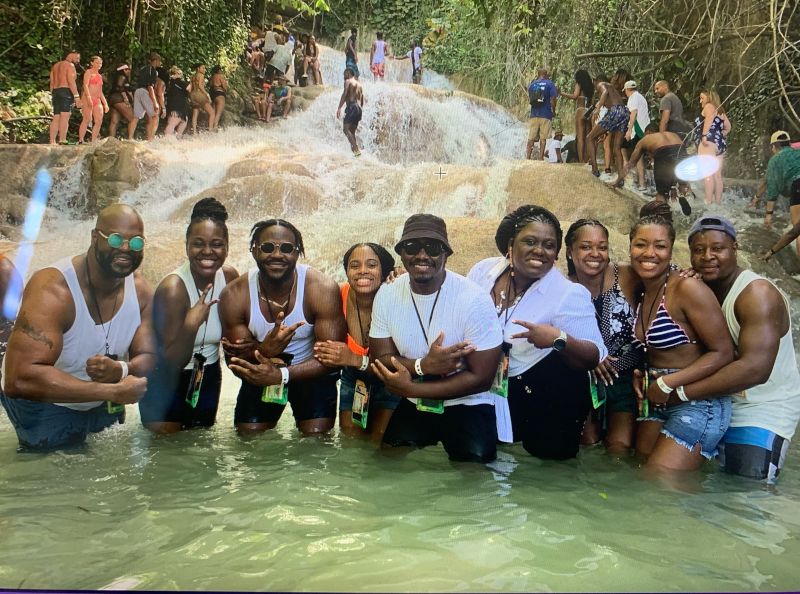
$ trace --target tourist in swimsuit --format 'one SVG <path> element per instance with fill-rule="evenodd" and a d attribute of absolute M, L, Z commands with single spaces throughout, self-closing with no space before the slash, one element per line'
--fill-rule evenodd
<path fill-rule="evenodd" d="M 219 305 L 223 331 L 222 343 L 231 371 L 242 380 L 233 419 L 239 432 L 245 434 L 260 433 L 275 427 L 286 406 L 290 402 L 297 428 L 305 435 L 324 433 L 334 428 L 336 413 L 338 369 L 327 367 L 313 356 L 313 344 L 328 341 L 345 342 L 347 333 L 338 283 L 316 270 L 297 261 L 305 253 L 302 235 L 294 225 L 282 219 L 267 219 L 254 224 L 249 247 L 256 266 L 229 284 L 221 296 Z"/>
<path fill-rule="evenodd" d="M 343 123 L 343 131 L 350 144 L 352 152 L 356 156 L 360 156 L 361 152 L 358 146 L 355 134 L 362 117 L 362 109 L 364 101 L 363 94 L 363 89 L 350 68 L 346 68 L 344 72 L 344 89 L 340 99 L 336 114 L 338 120 L 341 116 L 341 107 L 346 104 L 345 113 Z"/>
<path fill-rule="evenodd" d="M 82 120 L 79 128 L 78 143 L 82 144 L 89 124 L 93 122 L 91 142 L 96 141 L 99 136 L 104 113 L 108 113 L 109 107 L 103 92 L 103 78 L 99 71 L 102 66 L 102 59 L 98 56 L 92 56 L 89 67 L 84 73 L 81 98 L 82 102 Z"/>
<path fill-rule="evenodd" d="M 378 290 L 394 270 L 394 259 L 386 249 L 374 243 L 361 243 L 350 247 L 344 255 L 343 260 L 347 281 L 341 285 L 343 308 L 348 330 L 346 343 L 333 341 L 319 342 L 314 345 L 315 357 L 326 366 L 342 368 L 339 392 L 339 425 L 343 433 L 353 435 L 369 433 L 374 441 L 380 442 L 392 415 L 401 399 L 391 394 L 369 368 L 369 332 L 372 316 L 373 301 Z M 365 389 L 369 395 L 366 410 L 358 404 Z M 358 385 L 359 400 L 353 399 Z"/>
<path fill-rule="evenodd" d="M 309 35 L 305 48 L 305 60 L 303 73 L 306 74 L 309 66 L 311 67 L 314 77 L 314 84 L 318 85 L 323 84 L 320 70 L 319 53 L 319 48 L 316 42 L 314 35 Z"/>
<path fill-rule="evenodd" d="M 145 244 L 143 223 L 137 212 L 127 205 L 115 204 L 101 211 L 91 235 L 91 245 L 86 253 L 67 257 L 35 273 L 28 282 L 5 357 L 1 401 L 15 429 L 21 448 L 41 450 L 82 444 L 89 433 L 97 432 L 125 418 L 124 404 L 135 404 L 145 393 L 148 375 L 155 364 L 155 345 L 151 316 L 152 289 L 137 269 L 142 263 Z"/>
<path fill-rule="evenodd" d="M 574 76 L 575 82 L 575 86 L 573 94 L 569 94 L 564 92 L 560 92 L 561 96 L 574 100 L 576 102 L 575 123 L 575 133 L 578 156 L 578 162 L 582 163 L 586 162 L 587 157 L 586 150 L 586 136 L 588 132 L 588 127 L 587 114 L 592 103 L 592 99 L 594 95 L 594 86 L 591 78 L 587 71 L 583 70 L 577 70 Z"/>
<path fill-rule="evenodd" d="M 192 133 L 197 134 L 197 121 L 200 110 L 205 111 L 208 116 L 208 127 L 210 131 L 216 130 L 215 126 L 216 118 L 209 94 L 206 91 L 206 85 L 205 76 L 206 68 L 204 64 L 196 64 L 194 67 L 195 73 L 191 79 L 191 89 L 190 96 L 192 107 Z"/>
<path fill-rule="evenodd" d="M 188 120 L 191 109 L 189 96 L 191 91 L 191 84 L 182 78 L 184 73 L 176 66 L 172 66 L 169 72 L 170 78 L 165 93 L 168 116 L 167 124 L 163 134 L 168 137 L 174 133 L 177 137 L 181 137 L 188 123 Z"/>
<path fill-rule="evenodd" d="M 641 218 L 630 231 L 630 255 L 632 271 L 642 280 L 643 291 L 638 301 L 634 325 L 635 339 L 645 350 L 646 359 L 644 397 L 636 442 L 636 452 L 647 459 L 647 467 L 654 470 L 691 470 L 699 468 L 705 459 L 710 459 L 717 455 L 717 445 L 729 425 L 731 413 L 731 398 L 726 396 L 705 400 L 687 400 L 682 387 L 711 375 L 733 360 L 733 345 L 720 306 L 711 290 L 700 281 L 681 277 L 679 272 L 670 268 L 675 233 L 671 223 L 657 216 Z"/>
<path fill-rule="evenodd" d="M 128 64 L 123 64 L 117 67 L 112 80 L 111 91 L 108 99 L 110 110 L 110 118 L 108 130 L 108 136 L 113 138 L 116 137 L 117 127 L 121 117 L 128 125 L 128 139 L 132 141 L 135 130 L 137 121 L 134 116 L 133 109 L 133 94 L 129 80 L 131 69 Z"/>
<path fill-rule="evenodd" d="M 66 145 L 69 121 L 73 107 L 82 107 L 76 81 L 77 77 L 75 65 L 80 63 L 80 54 L 75 50 L 69 50 L 65 55 L 64 59 L 54 64 L 50 71 L 49 88 L 52 96 L 53 116 L 50 126 L 50 144 L 55 145 L 57 139 L 62 144 Z"/>
<path fill-rule="evenodd" d="M 520 441 L 529 454 L 545 459 L 569 459 L 577 455 L 584 422 L 592 405 L 589 374 L 607 355 L 589 292 L 583 287 L 566 279 L 554 265 L 561 247 L 562 232 L 559 220 L 549 211 L 536 205 L 526 205 L 505 216 L 495 233 L 495 243 L 502 256 L 482 260 L 473 267 L 467 278 L 479 284 L 493 298 L 496 316 L 503 329 L 505 355 L 508 359 L 507 388 L 493 387 L 501 441 L 512 441 L 504 437 L 503 422 L 509 415 L 514 442 Z"/>
<path fill-rule="evenodd" d="M 228 88 L 228 82 L 222 71 L 221 67 L 218 65 L 213 67 L 209 83 L 210 87 L 210 97 L 213 107 L 215 115 L 214 124 L 215 129 L 219 127 L 219 123 L 224 111 L 226 103 L 226 96 Z"/>
<path fill-rule="evenodd" d="M 238 277 L 237 270 L 224 264 L 228 253 L 227 213 L 224 206 L 213 197 L 201 199 L 194 206 L 186 235 L 186 260 L 175 270 L 166 276 L 157 287 L 153 302 L 153 308 L 159 357 L 157 370 L 150 379 L 146 395 L 139 403 L 142 422 L 148 429 L 158 433 L 171 433 L 195 427 L 208 427 L 214 424 L 219 402 L 221 385 L 220 344 L 222 332 L 217 303 L 224 287 Z"/>
<path fill-rule="evenodd" d="M 698 154 L 716 157 L 719 161 L 719 166 L 713 174 L 704 178 L 705 204 L 721 203 L 723 190 L 722 168 L 724 156 L 727 150 L 727 137 L 731 129 L 731 125 L 720 100 L 719 96 L 715 91 L 703 90 L 698 97 L 702 110 L 701 115 L 695 121 L 695 142 L 698 146 Z"/>
<path fill-rule="evenodd" d="M 579 283 L 590 292 L 601 332 L 608 354 L 593 371 L 593 380 L 600 395 L 605 391 L 606 401 L 605 408 L 607 421 L 606 446 L 611 453 L 627 453 L 633 446 L 638 405 L 633 388 L 633 369 L 641 368 L 642 350 L 633 340 L 634 306 L 639 280 L 628 265 L 609 262 L 609 231 L 599 222 L 592 219 L 580 219 L 571 225 L 565 236 L 567 264 L 570 280 Z"/>
<path fill-rule="evenodd" d="M 598 111 L 603 107 L 607 108 L 606 112 L 590 132 L 588 139 L 588 151 L 593 175 L 600 176 L 596 160 L 596 142 L 602 135 L 607 133 L 611 135 L 612 145 L 610 153 L 604 156 L 607 167 L 611 165 L 612 159 L 616 164 L 616 170 L 621 172 L 624 165 L 621 148 L 624 135 L 627 129 L 630 114 L 622 95 L 612 84 L 597 80 L 595 87 L 600 96 L 596 105 Z"/>

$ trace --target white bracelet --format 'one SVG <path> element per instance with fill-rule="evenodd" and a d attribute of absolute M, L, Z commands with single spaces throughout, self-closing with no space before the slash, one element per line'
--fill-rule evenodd
<path fill-rule="evenodd" d="M 363 355 L 362 358 L 362 362 L 360 368 L 359 366 L 359 371 L 365 371 L 369 366 L 370 360 L 368 355 Z"/>
<path fill-rule="evenodd" d="M 289 371 L 288 367 L 282 367 L 280 368 L 281 376 L 281 386 L 283 386 L 289 382 Z"/>
<path fill-rule="evenodd" d="M 121 381 L 126 378 L 129 374 L 129 370 L 127 362 L 123 361 L 117 361 L 118 363 L 121 367 L 121 376 L 119 381 Z"/>
<path fill-rule="evenodd" d="M 663 376 L 659 376 L 661 377 L 658 377 L 656 382 L 658 387 L 662 392 L 666 394 L 670 394 L 673 390 L 673 388 L 670 388 L 666 383 L 663 378 Z"/>
<path fill-rule="evenodd" d="M 421 366 L 421 364 L 422 358 L 419 358 L 415 360 L 414 365 L 414 369 L 417 376 L 421 377 L 423 376 L 423 372 Z"/>
<path fill-rule="evenodd" d="M 677 395 L 680 400 L 684 402 L 689 402 L 689 399 L 685 393 L 685 391 L 684 386 L 680 386 L 676 388 Z"/>

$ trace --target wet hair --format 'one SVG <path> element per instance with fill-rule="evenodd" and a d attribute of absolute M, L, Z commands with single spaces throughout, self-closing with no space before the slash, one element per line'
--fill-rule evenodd
<path fill-rule="evenodd" d="M 641 218 L 635 223 L 631 229 L 629 236 L 630 241 L 632 241 L 636 233 L 640 227 L 648 225 L 658 225 L 664 227 L 668 230 L 671 245 L 674 245 L 675 238 L 676 236 L 674 228 L 670 220 L 658 215 L 649 215 Z"/>
<path fill-rule="evenodd" d="M 351 76 L 353 76 L 355 75 L 354 71 L 350 68 L 345 68 L 344 72 L 345 76 L 348 72 Z"/>
<path fill-rule="evenodd" d="M 590 101 L 594 95 L 594 85 L 591 77 L 587 71 L 582 69 L 575 71 L 574 78 L 581 90 L 582 95 Z"/>
<path fill-rule="evenodd" d="M 571 247 L 575 240 L 578 231 L 585 226 L 599 227 L 603 232 L 607 240 L 609 237 L 609 233 L 607 228 L 602 223 L 595 219 L 582 218 L 577 220 L 569 227 L 565 236 L 565 244 L 570 247 Z M 573 275 L 577 272 L 572 259 L 568 257 L 567 262 L 568 274 Z"/>
<path fill-rule="evenodd" d="M 63 58 L 65 61 L 67 57 L 72 54 L 80 54 L 80 52 L 78 50 L 74 49 L 69 49 L 63 54 Z"/>
<path fill-rule="evenodd" d="M 204 63 L 195 63 L 191 65 L 192 71 L 196 72 L 197 71 L 199 67 L 204 65 Z"/>
<path fill-rule="evenodd" d="M 550 225 L 555 230 L 557 241 L 557 254 L 560 250 L 563 234 L 558 218 L 550 211 L 541 206 L 533 205 L 523 205 L 505 216 L 500 222 L 495 235 L 495 243 L 500 253 L 506 256 L 509 247 L 520 230 L 528 224 L 534 222 L 538 222 Z"/>
<path fill-rule="evenodd" d="M 363 242 L 352 245 L 345 253 L 342 262 L 346 273 L 349 263 L 349 261 L 353 253 L 357 248 L 366 246 L 373 250 L 377 256 L 381 267 L 381 282 L 384 282 L 395 266 L 395 260 L 388 250 L 378 244 L 370 242 Z"/>
<path fill-rule="evenodd" d="M 656 133 L 660 131 L 659 124 L 653 121 L 652 121 L 645 127 L 645 132 L 646 132 Z"/>
<path fill-rule="evenodd" d="M 383 33 L 380 31 L 379 31 L 376 33 L 376 37 L 378 40 L 382 40 L 383 38 Z"/>
<path fill-rule="evenodd" d="M 216 65 L 212 68 L 211 73 L 213 75 L 222 72 L 222 68 L 220 65 Z"/>
<path fill-rule="evenodd" d="M 299 230 L 294 225 L 283 219 L 274 218 L 270 219 L 264 219 L 254 224 L 250 233 L 250 249 L 254 248 L 256 245 L 257 238 L 263 230 L 276 225 L 288 228 L 294 235 L 299 254 L 305 257 L 304 250 L 304 246 L 302 236 Z"/>
<path fill-rule="evenodd" d="M 667 202 L 657 200 L 653 200 L 648 202 L 642 206 L 639 212 L 639 217 L 642 218 L 655 215 L 663 218 L 672 223 L 673 219 L 673 216 L 671 208 Z"/>
<path fill-rule="evenodd" d="M 357 29 L 356 27 L 352 27 L 350 31 L 352 35 L 357 35 Z"/>
<path fill-rule="evenodd" d="M 630 72 L 623 68 L 618 68 L 614 74 L 610 82 L 617 90 L 622 91 L 624 83 L 632 79 Z"/>
<path fill-rule="evenodd" d="M 101 60 L 103 59 L 99 56 L 95 55 L 91 57 L 88 63 L 91 67 L 92 62 L 93 62 L 96 60 Z"/>
<path fill-rule="evenodd" d="M 224 236 L 226 241 L 228 240 L 228 230 L 226 224 L 228 214 L 225 206 L 213 197 L 207 197 L 198 201 L 194 206 L 190 217 L 190 221 L 186 231 L 186 239 L 188 240 L 191 227 L 196 223 L 209 220 L 222 227 Z"/>

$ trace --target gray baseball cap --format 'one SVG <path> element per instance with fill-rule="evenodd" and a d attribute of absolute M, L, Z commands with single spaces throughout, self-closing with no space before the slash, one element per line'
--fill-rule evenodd
<path fill-rule="evenodd" d="M 688 234 L 687 241 L 691 241 L 691 239 L 696 233 L 711 230 L 721 231 L 727 234 L 735 240 L 737 239 L 736 229 L 729 220 L 721 216 L 712 216 L 708 215 L 697 219 L 692 226 Z"/>

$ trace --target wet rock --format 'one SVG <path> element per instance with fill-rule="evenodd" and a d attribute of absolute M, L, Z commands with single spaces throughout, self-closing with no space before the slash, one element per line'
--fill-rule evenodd
<path fill-rule="evenodd" d="M 91 213 L 97 212 L 103 208 L 118 201 L 122 193 L 135 189 L 142 182 L 142 170 L 153 171 L 156 166 L 154 160 L 148 158 L 146 149 L 133 142 L 121 141 L 115 138 L 107 138 L 97 144 L 92 153 L 89 165 L 89 187 L 86 206 L 87 211 Z"/>

